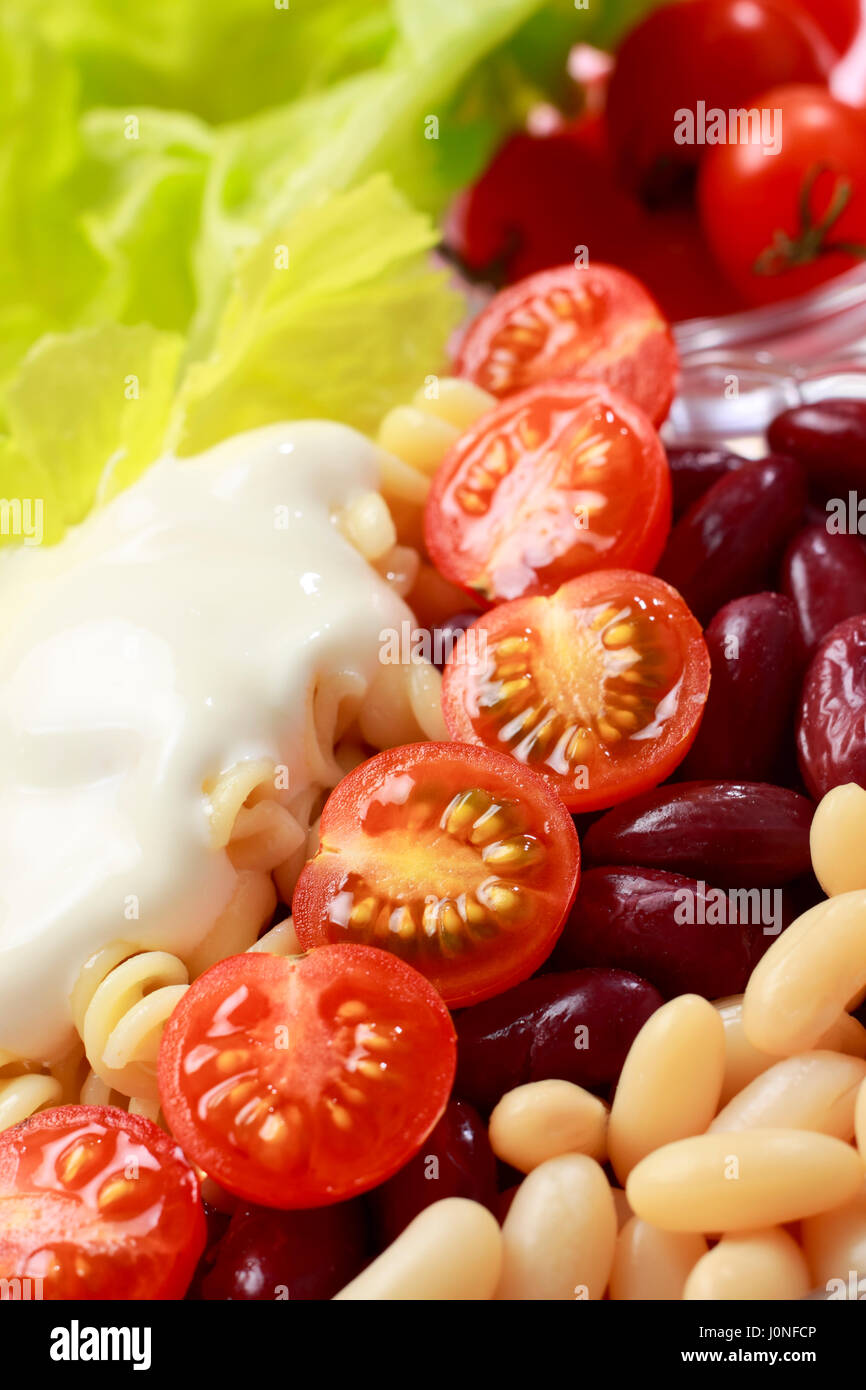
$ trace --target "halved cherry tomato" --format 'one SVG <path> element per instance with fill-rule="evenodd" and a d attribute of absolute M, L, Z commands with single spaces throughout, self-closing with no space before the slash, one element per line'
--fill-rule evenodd
<path fill-rule="evenodd" d="M 425 974 L 453 1007 L 491 997 L 528 977 L 551 952 L 578 887 L 579 847 L 573 821 L 539 776 L 504 755 L 471 745 L 425 743 L 387 750 L 355 769 L 334 789 L 321 816 L 321 850 L 303 869 L 293 899 L 293 917 L 301 944 L 310 947 L 330 941 L 360 941 L 395 952 Z"/>
<path fill-rule="evenodd" d="M 181 1299 L 184 1295 L 205 1244 L 205 1221 L 197 1177 L 174 1140 L 147 1118 L 109 1107 L 69 1106 L 43 1111 L 0 1135 L 0 1277 L 42 1280 L 33 1296 L 59 1300 Z"/>
<path fill-rule="evenodd" d="M 390 1176 L 412 1156 L 441 1116 L 451 1091 L 456 1061 L 454 1028 L 443 1000 L 423 976 L 388 952 L 357 945 L 325 946 L 303 957 L 283 958 L 264 953 L 227 957 L 197 978 L 169 1019 L 159 1051 L 159 1084 L 164 1115 L 186 1153 L 229 1192 L 264 1205 L 288 1209 L 326 1205 L 367 1190 Z"/>
<path fill-rule="evenodd" d="M 498 294 L 470 326 L 460 348 L 456 370 L 500 398 L 552 377 L 580 378 L 606 382 L 641 407 L 656 425 L 665 418 L 673 397 L 677 371 L 677 356 L 670 328 L 659 308 L 637 279 L 614 267 L 597 264 L 584 267 L 566 265 L 532 275 Z"/>
<path fill-rule="evenodd" d="M 597 571 L 568 582 L 550 597 L 534 597 L 503 604 L 483 616 L 457 645 L 445 669 L 442 694 L 444 715 L 451 737 L 497 748 L 539 771 L 570 809 L 584 811 L 610 806 L 657 785 L 680 764 L 695 736 L 709 690 L 710 664 L 700 627 L 676 591 L 658 578 L 623 570 Z M 467 652 L 478 651 L 484 633 L 485 660 L 467 660 Z"/>
<path fill-rule="evenodd" d="M 562 380 L 539 384 L 502 402 L 457 439 L 435 474 L 425 509 L 425 541 L 432 560 L 444 575 L 487 603 L 554 591 L 562 582 L 588 570 L 618 566 L 651 571 L 661 556 L 671 521 L 670 473 L 665 452 L 653 425 L 638 407 L 604 383 Z"/>

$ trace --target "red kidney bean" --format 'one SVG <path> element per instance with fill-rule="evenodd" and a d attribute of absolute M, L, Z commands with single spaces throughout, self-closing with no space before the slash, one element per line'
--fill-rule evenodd
<path fill-rule="evenodd" d="M 577 899 L 555 950 L 555 961 L 560 967 L 609 966 L 633 971 L 652 982 L 666 997 L 695 992 L 711 999 L 742 991 L 754 965 L 775 938 L 763 933 L 763 924 L 726 920 L 736 915 L 759 917 L 763 907 L 768 918 L 780 905 L 781 889 L 752 889 L 752 896 L 736 914 L 726 893 L 721 911 L 726 921 L 700 921 L 719 914 L 719 907 L 710 912 L 714 890 L 682 875 L 649 868 L 604 867 L 589 870 L 583 875 Z M 780 913 L 782 926 L 788 917 Z"/>
<path fill-rule="evenodd" d="M 519 1184 L 515 1184 L 500 1193 L 496 1211 L 497 1218 L 502 1225 L 506 1217 L 519 1188 Z"/>
<path fill-rule="evenodd" d="M 462 1100 L 452 1100 L 438 1123 L 418 1152 L 398 1173 L 369 1195 L 378 1241 L 383 1247 L 393 1241 L 419 1212 L 434 1202 L 447 1197 L 459 1196 L 476 1200 L 491 1209 L 495 1208 L 497 1193 L 496 1163 L 488 1138 L 486 1124 L 473 1106 Z"/>
<path fill-rule="evenodd" d="M 437 669 L 442 670 L 460 634 L 473 625 L 479 616 L 478 610 L 456 613 L 446 621 L 430 629 L 432 657 Z"/>
<path fill-rule="evenodd" d="M 676 588 L 701 622 L 707 623 L 723 604 L 766 586 L 773 574 L 786 542 L 800 523 L 805 503 L 804 474 L 799 464 L 789 459 L 769 458 L 726 474 L 705 493 L 673 528 L 656 573 Z"/>
<path fill-rule="evenodd" d="M 718 886 L 737 886 L 745 882 L 756 887 L 782 885 L 810 871 L 809 833 L 813 810 L 811 802 L 794 791 L 762 783 L 698 781 L 659 787 L 605 813 L 591 828 L 582 842 L 583 865 L 636 865 L 664 869 L 704 879 Z"/>
<path fill-rule="evenodd" d="M 800 769 L 810 793 L 818 800 L 836 785 L 853 782 L 866 786 L 866 614 L 859 614 L 837 625 L 819 644 L 805 677 L 797 733 L 797 744 Z"/>
<path fill-rule="evenodd" d="M 804 651 L 811 653 L 823 637 L 840 622 L 849 617 L 866 612 L 866 553 L 857 538 L 844 534 L 829 534 L 825 525 L 812 525 L 801 531 L 792 541 L 785 556 L 782 572 L 782 588 L 795 604 L 800 638 Z"/>
<path fill-rule="evenodd" d="M 706 447 L 682 446 L 666 448 L 671 476 L 673 511 L 674 520 L 678 520 L 713 484 L 728 473 L 748 465 L 748 460 L 724 450 Z"/>
<path fill-rule="evenodd" d="M 456 1089 L 487 1114 L 506 1091 L 527 1082 L 552 1078 L 569 1080 L 588 1088 L 607 1087 L 616 1081 L 634 1036 L 663 1000 L 658 991 L 644 980 L 623 970 L 587 969 L 532 978 L 498 996 L 467 1009 L 457 1016 L 458 1058 Z"/>
<path fill-rule="evenodd" d="M 711 661 L 711 682 L 709 696 L 693 747 L 676 773 L 679 778 L 691 780 L 736 780 L 760 782 L 773 781 L 786 747 L 793 747 L 791 717 L 799 679 L 795 606 L 790 599 L 774 593 L 759 593 L 735 600 L 721 609 L 704 632 Z"/>
<path fill-rule="evenodd" d="M 771 449 L 799 460 L 806 470 L 812 490 L 822 498 L 845 493 L 851 489 L 866 493 L 866 400 L 842 399 L 829 399 L 808 405 L 795 407 L 780 414 L 769 426 L 768 438 Z"/>
<path fill-rule="evenodd" d="M 230 1214 L 218 1210 L 203 1200 L 202 1205 L 204 1210 L 206 1225 L 206 1244 L 185 1297 L 189 1301 L 199 1301 L 202 1297 L 201 1286 L 204 1279 L 213 1267 L 220 1242 L 227 1230 L 231 1219 Z"/>
<path fill-rule="evenodd" d="M 232 1218 L 227 1232 L 217 1247 L 214 1264 L 201 1283 L 201 1297 L 207 1301 L 236 1300 L 274 1301 L 281 1289 L 291 1302 L 330 1299 L 359 1272 L 367 1257 L 367 1218 L 361 1199 L 309 1210 L 283 1211 L 256 1207 L 240 1210 Z"/>

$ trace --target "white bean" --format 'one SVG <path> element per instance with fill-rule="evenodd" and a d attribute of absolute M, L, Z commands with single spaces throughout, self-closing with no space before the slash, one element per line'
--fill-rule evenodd
<path fill-rule="evenodd" d="M 559 1301 L 602 1298 L 610 1274 L 616 1241 L 617 1221 L 613 1197 L 602 1168 L 592 1159 L 584 1155 L 566 1154 L 550 1160 L 535 1168 L 521 1183 L 503 1224 L 503 1269 L 496 1298 L 507 1300 Z"/>
<path fill-rule="evenodd" d="M 391 1245 L 359 1275 L 334 1297 L 338 1300 L 386 1301 L 475 1301 L 492 1299 L 500 1276 L 502 1256 L 502 1236 L 496 1220 L 486 1208 L 471 1200 L 454 1197 L 435 1202 L 420 1213 Z"/>

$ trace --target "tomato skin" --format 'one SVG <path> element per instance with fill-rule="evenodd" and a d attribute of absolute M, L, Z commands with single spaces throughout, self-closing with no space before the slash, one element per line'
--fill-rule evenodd
<path fill-rule="evenodd" d="M 166 1026 L 160 1049 L 158 1072 L 163 1114 L 186 1153 L 227 1191 L 256 1204 L 289 1210 L 328 1205 L 353 1197 L 385 1180 L 411 1157 L 438 1121 L 448 1100 L 456 1066 L 456 1038 L 451 1018 L 439 995 L 422 975 L 391 954 L 364 945 L 326 945 L 302 957 L 283 958 L 261 952 L 226 958 L 199 976 L 177 1005 Z M 339 1011 L 343 1004 L 356 1011 L 344 1017 Z M 350 1123 L 337 1123 L 337 1108 Z M 378 1047 L 366 1044 L 375 1035 Z"/>
<path fill-rule="evenodd" d="M 861 0 L 797 0 L 798 4 L 824 33 L 838 53 L 843 54 L 850 48 L 860 28 L 861 22 Z"/>
<path fill-rule="evenodd" d="M 48 1299 L 137 1299 L 182 1300 L 205 1245 L 206 1225 L 197 1176 L 173 1139 L 147 1118 L 106 1106 L 66 1106 L 41 1112 L 0 1135 L 0 1278 L 43 1277 L 41 1297 Z M 65 1181 L 57 1166 L 78 1142 L 87 1148 L 84 1162 L 70 1169 Z M 125 1190 L 111 1194 L 108 1184 L 126 1178 L 128 1164 L 134 1164 L 139 1177 L 125 1181 L 130 1195 L 124 1210 Z M 115 1166 L 99 1168 L 95 1160 L 116 1157 Z M 148 1205 L 135 1206 L 136 1195 L 151 1199 Z"/>
<path fill-rule="evenodd" d="M 666 417 L 674 394 L 678 370 L 676 349 L 670 327 L 654 300 L 634 277 L 613 266 L 596 263 L 586 266 L 564 265 L 532 275 L 500 292 L 470 325 L 458 352 L 455 370 L 501 398 L 551 378 L 581 379 L 605 382 L 637 404 L 657 426 Z M 510 359 L 504 366 L 503 353 Z"/>
<path fill-rule="evenodd" d="M 300 874 L 291 906 L 299 940 L 308 950 L 339 941 L 386 943 L 430 980 L 450 1007 L 463 1007 L 501 992 L 531 975 L 550 954 L 577 891 L 581 855 L 573 821 L 541 776 L 504 754 L 472 744 L 426 743 L 395 748 L 374 756 L 343 779 L 328 799 L 321 817 L 321 848 Z M 421 797 L 431 797 L 432 817 L 443 819 L 453 798 L 468 790 L 490 796 L 507 814 L 509 802 L 519 803 L 520 826 L 497 832 L 501 844 L 528 831 L 542 848 L 543 860 L 506 879 L 507 867 L 496 881 L 522 893 L 531 918 L 502 923 L 494 909 L 492 915 L 499 934 L 476 938 L 465 921 L 460 950 L 438 945 L 441 937 L 416 930 L 406 944 L 390 931 L 385 937 L 333 920 L 334 906 L 345 899 L 355 863 L 385 858 L 381 847 L 391 827 L 380 809 L 402 794 L 407 823 L 398 827 L 405 836 L 405 878 L 413 891 L 381 898 L 387 903 L 389 923 L 404 904 L 419 905 L 423 890 L 418 886 L 412 852 L 414 844 L 425 841 L 426 828 L 417 822 L 413 795 L 405 789 L 411 783 Z M 465 841 L 445 828 L 438 833 L 430 851 L 445 868 L 465 847 Z M 359 894 L 362 901 L 380 891 L 372 874 Z M 477 840 L 474 852 L 479 867 L 492 844 Z M 460 882 L 466 897 L 473 897 L 471 869 Z M 492 868 L 479 870 L 489 882 Z M 433 894 L 423 893 L 425 905 Z"/>
<path fill-rule="evenodd" d="M 541 734 L 540 756 L 532 764 L 573 813 L 608 808 L 657 785 L 674 771 L 694 741 L 709 691 L 710 663 L 701 628 L 677 592 L 659 578 L 622 570 L 592 571 L 564 585 L 556 593 L 502 604 L 481 617 L 469 633 L 483 631 L 488 659 L 483 665 L 463 660 L 459 645 L 446 664 L 442 690 L 443 714 L 452 739 L 506 749 L 521 760 L 533 756 L 534 740 Z M 642 623 L 649 656 L 664 666 L 663 676 L 638 677 L 650 692 L 643 697 L 645 722 L 618 726 L 634 733 L 609 732 L 610 722 L 620 718 L 621 676 L 604 672 L 602 690 L 595 682 L 604 639 L 611 626 Z M 525 652 L 525 680 L 512 701 L 495 666 L 503 643 L 519 643 Z M 629 668 L 639 674 L 643 657 L 639 651 Z M 641 730 L 659 726 L 652 739 Z M 640 649 L 640 637 L 626 639 Z M 596 619 L 603 609 L 614 617 Z M 579 751 L 570 752 L 573 737 Z M 675 709 L 669 706 L 675 688 Z M 608 623 L 599 633 L 598 621 Z"/>
<path fill-rule="evenodd" d="M 675 137 L 678 111 L 696 111 L 698 103 L 725 111 L 753 106 L 756 93 L 787 83 L 820 83 L 826 80 L 834 55 L 827 41 L 805 13 L 783 0 L 677 0 L 652 12 L 629 33 L 620 47 L 608 91 L 607 121 L 612 145 L 623 179 L 651 202 L 675 197 L 689 182 L 704 150 L 699 144 L 678 144 Z"/>
<path fill-rule="evenodd" d="M 704 239 L 696 211 L 691 205 L 650 209 L 618 181 L 601 116 L 585 116 L 544 136 L 521 131 L 507 138 L 477 182 L 461 196 L 447 232 L 450 247 L 470 271 L 494 283 L 510 284 L 542 270 L 559 266 L 573 258 L 577 247 L 587 246 L 596 260 L 617 266 L 638 278 L 671 321 L 732 312 L 744 306 L 720 275 Z"/>
<path fill-rule="evenodd" d="M 651 571 L 662 554 L 671 519 L 671 480 L 666 455 L 653 425 L 635 404 L 602 383 L 563 380 L 541 383 L 506 399 L 458 438 L 435 473 L 425 508 L 425 540 L 429 554 L 441 573 L 485 604 L 554 591 L 564 581 L 590 569 L 619 567 Z M 502 459 L 501 474 L 492 480 L 490 458 Z M 581 502 L 601 494 L 604 505 L 581 508 Z"/>
<path fill-rule="evenodd" d="M 860 263 L 866 253 L 866 114 L 845 105 L 819 87 L 789 86 L 765 91 L 753 104 L 765 110 L 781 112 L 783 136 L 780 153 L 766 156 L 758 144 L 717 145 L 708 150 L 699 173 L 698 202 L 705 233 L 722 270 L 748 303 L 763 304 L 799 295 Z M 807 199 L 813 227 L 832 215 L 834 198 L 845 204 L 822 235 L 818 234 L 810 245 L 808 229 L 803 229 L 801 203 Z"/>

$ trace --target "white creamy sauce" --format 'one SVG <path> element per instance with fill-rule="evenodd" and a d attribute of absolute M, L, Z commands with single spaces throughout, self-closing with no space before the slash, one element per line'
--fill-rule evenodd
<path fill-rule="evenodd" d="M 230 895 L 235 875 L 224 852 L 211 847 L 203 781 L 243 759 L 267 757 L 288 766 L 292 792 L 309 785 L 304 748 L 307 696 L 318 674 L 355 673 L 369 683 L 377 668 L 381 629 L 399 627 L 410 611 L 337 529 L 334 514 L 349 501 L 380 484 L 376 447 L 354 430 L 326 422 L 277 425 L 232 439 L 193 459 L 166 458 L 55 546 L 4 553 L 0 566 L 0 1047 L 34 1059 L 53 1055 L 70 1039 L 69 994 L 84 961 L 115 939 L 184 953 L 202 939 Z"/>

